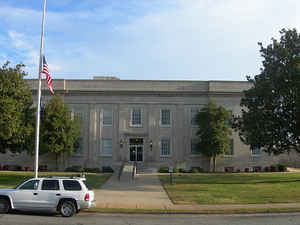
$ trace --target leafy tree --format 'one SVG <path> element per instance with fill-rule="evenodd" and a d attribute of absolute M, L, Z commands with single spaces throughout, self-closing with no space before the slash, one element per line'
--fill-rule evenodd
<path fill-rule="evenodd" d="M 264 59 L 260 74 L 255 76 L 252 80 L 248 75 L 247 79 L 254 85 L 248 90 L 244 91 L 244 96 L 241 100 L 242 116 L 235 118 L 234 126 L 239 132 L 240 137 L 243 142 L 250 145 L 251 148 L 261 148 L 268 153 L 279 154 L 290 151 L 294 149 L 300 152 L 300 138 L 297 129 L 297 113 L 299 121 L 299 98 L 298 101 L 298 113 L 297 110 L 297 97 L 300 87 L 300 37 L 296 30 L 297 29 L 289 30 L 282 29 L 280 32 L 281 36 L 280 40 L 272 39 L 272 43 L 265 47 L 259 42 L 261 55 Z"/>
<path fill-rule="evenodd" d="M 296 127 L 297 131 L 296 132 L 299 137 L 300 135 L 300 88 L 298 88 L 297 93 L 297 97 L 296 102 L 297 100 L 296 107 L 297 108 L 296 112 L 297 110 L 296 115 L 296 125 L 297 129 Z M 300 87 L 300 83 L 299 81 L 299 85 Z"/>
<path fill-rule="evenodd" d="M 42 118 L 41 127 L 41 153 L 49 153 L 54 155 L 56 160 L 56 167 L 58 170 L 58 160 L 59 156 L 67 154 L 71 154 L 75 149 L 80 135 L 80 122 L 77 116 L 72 119 L 71 113 L 69 109 L 65 103 L 60 95 L 57 95 L 51 99 L 45 106 L 44 114 Z"/>
<path fill-rule="evenodd" d="M 223 154 L 229 151 L 230 135 L 232 134 L 231 125 L 231 115 L 227 112 L 225 108 L 221 106 L 217 106 L 214 102 L 210 100 L 208 104 L 196 115 L 196 121 L 199 128 L 197 134 L 199 137 L 199 142 L 197 146 L 198 151 L 210 159 L 214 160 L 213 161 L 213 173 L 216 169 L 216 160 L 218 155 Z"/>
<path fill-rule="evenodd" d="M 24 77 L 28 74 L 22 70 L 25 64 L 19 64 L 14 67 L 10 67 L 7 61 L 0 69 L 0 152 L 5 153 L 8 149 L 12 152 L 20 152 L 26 150 L 30 151 L 34 144 L 34 142 L 32 138 L 34 134 L 34 112 L 32 94 Z"/>

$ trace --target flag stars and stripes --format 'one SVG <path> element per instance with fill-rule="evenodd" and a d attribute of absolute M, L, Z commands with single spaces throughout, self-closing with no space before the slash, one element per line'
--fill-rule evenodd
<path fill-rule="evenodd" d="M 52 84 L 52 80 L 51 75 L 48 69 L 48 66 L 44 55 L 43 57 L 42 71 L 41 73 L 45 75 L 48 86 L 49 89 L 52 94 L 54 94 L 54 92 Z"/>

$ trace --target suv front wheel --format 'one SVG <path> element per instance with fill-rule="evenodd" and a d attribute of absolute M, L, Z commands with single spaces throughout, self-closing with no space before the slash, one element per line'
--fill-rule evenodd
<path fill-rule="evenodd" d="M 76 210 L 75 206 L 73 202 L 69 200 L 67 200 L 63 201 L 60 205 L 59 210 L 60 214 L 64 217 L 69 217 L 73 216 L 76 212 Z"/>

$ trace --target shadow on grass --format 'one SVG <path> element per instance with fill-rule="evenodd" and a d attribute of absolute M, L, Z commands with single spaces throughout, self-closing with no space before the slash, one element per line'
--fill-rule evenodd
<path fill-rule="evenodd" d="M 278 177 L 274 176 L 268 176 L 264 175 L 264 176 L 257 175 L 249 176 L 245 175 L 239 176 L 235 175 L 229 176 L 231 175 L 210 175 L 188 176 L 182 176 L 178 175 L 173 177 L 173 182 L 176 184 L 220 184 L 224 185 L 229 184 L 272 184 L 287 183 L 291 183 L 300 182 L 300 176 L 282 176 Z M 160 181 L 161 180 L 163 184 L 169 184 L 170 182 L 168 178 L 164 177 L 160 177 Z"/>
<path fill-rule="evenodd" d="M 224 185 L 229 184 L 268 184 L 285 183 L 289 183 L 300 182 L 300 178 L 299 180 L 280 181 L 264 181 L 248 182 L 193 182 L 195 183 L 187 182 L 183 182 L 175 180 L 174 181 L 175 184 L 220 184 Z M 164 184 L 168 184 L 170 182 L 164 182 Z"/>

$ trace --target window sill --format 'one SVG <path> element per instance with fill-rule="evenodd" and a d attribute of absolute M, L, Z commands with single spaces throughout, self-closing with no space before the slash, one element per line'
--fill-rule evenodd
<path fill-rule="evenodd" d="M 173 156 L 171 155 L 160 155 L 160 158 L 171 158 Z"/>
<path fill-rule="evenodd" d="M 108 155 L 102 154 L 97 157 L 106 157 L 107 158 L 112 157 L 112 155 Z"/>
<path fill-rule="evenodd" d="M 201 157 L 201 154 L 192 154 L 191 152 L 190 157 L 196 158 L 194 157 Z"/>
<path fill-rule="evenodd" d="M 130 127 L 133 128 L 142 128 L 144 126 L 140 125 L 134 125 L 130 124 Z"/>
<path fill-rule="evenodd" d="M 169 125 L 166 125 L 160 124 L 160 127 L 163 128 L 171 128 L 173 126 Z"/>

